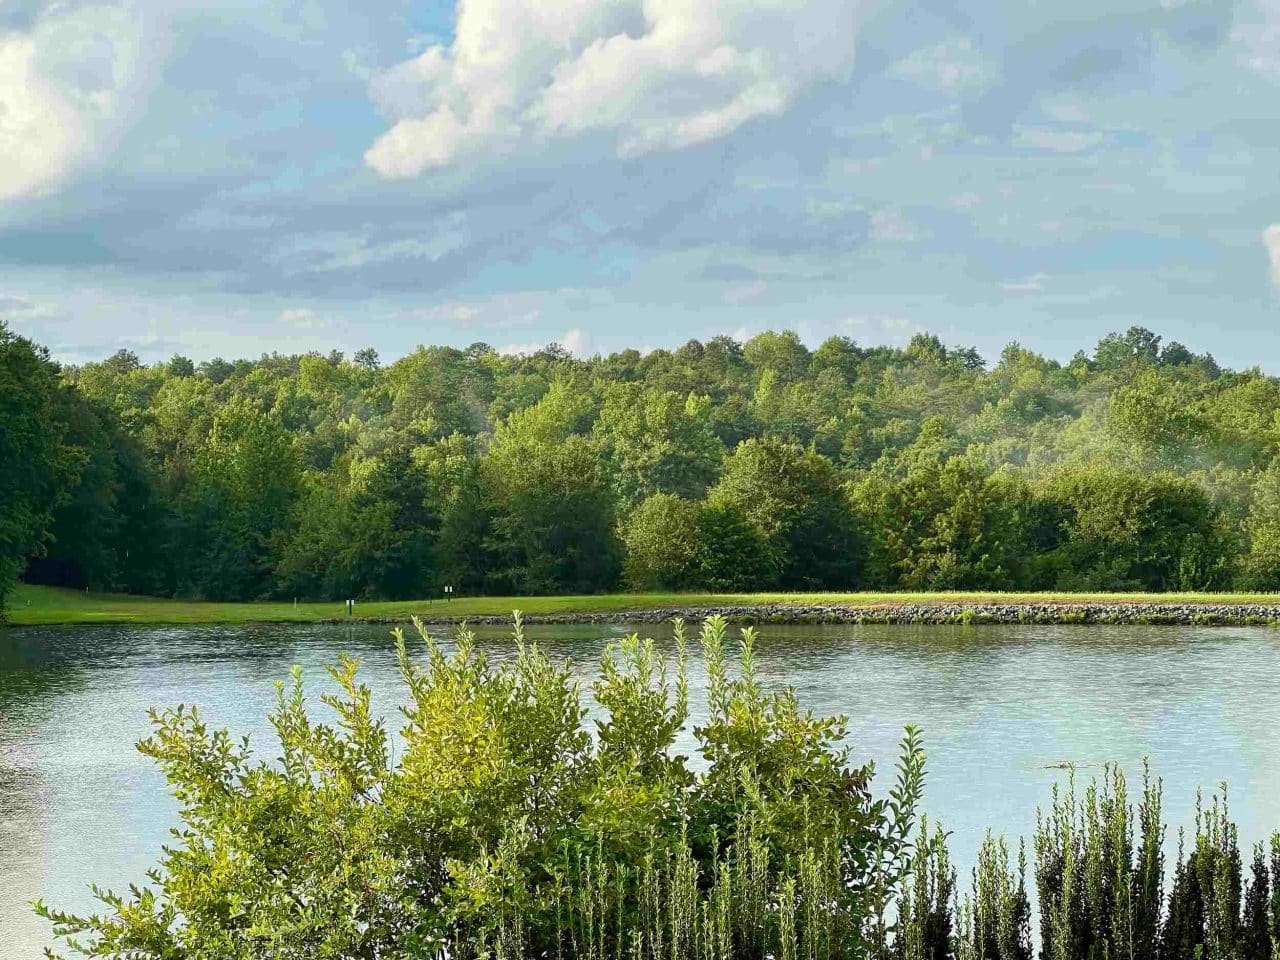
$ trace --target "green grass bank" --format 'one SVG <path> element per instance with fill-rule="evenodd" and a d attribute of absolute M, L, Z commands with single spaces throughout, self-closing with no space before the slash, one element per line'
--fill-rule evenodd
<path fill-rule="evenodd" d="M 486 597 L 357 603 L 355 619 L 367 621 L 406 621 L 414 614 L 428 620 L 507 619 L 516 608 L 532 619 L 585 620 L 625 619 L 628 614 L 652 620 L 677 615 L 695 617 L 718 611 L 743 620 L 754 616 L 774 622 L 818 620 L 857 622 L 1034 622 L 1271 623 L 1280 620 L 1280 594 L 1252 593 L 1140 594 L 988 593 L 784 593 L 758 594 L 660 593 L 572 596 Z M 20 584 L 11 599 L 9 614 L 10 625 L 97 623 L 194 624 L 285 622 L 330 622 L 348 619 L 343 603 L 215 603 L 89 592 Z"/>

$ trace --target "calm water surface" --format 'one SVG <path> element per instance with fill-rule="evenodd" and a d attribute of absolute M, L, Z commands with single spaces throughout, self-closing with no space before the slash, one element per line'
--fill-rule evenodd
<path fill-rule="evenodd" d="M 904 723 L 922 724 L 929 754 L 928 810 L 954 832 L 954 852 L 965 870 L 986 824 L 1029 835 L 1036 810 L 1062 772 L 1048 767 L 1069 761 L 1088 768 L 1115 759 L 1136 773 L 1145 755 L 1166 782 L 1166 808 L 1175 824 L 1189 822 L 1196 787 L 1228 780 L 1244 843 L 1280 826 L 1280 633 L 1266 628 L 1076 627 L 865 627 L 770 627 L 765 631 L 759 664 L 768 682 L 793 684 L 804 703 L 818 711 L 847 714 L 855 757 L 876 759 L 884 791 Z M 92 907 L 87 881 L 122 890 L 153 864 L 176 811 L 162 779 L 133 745 L 148 732 L 148 706 L 198 703 L 210 722 L 250 735 L 264 752 L 272 748 L 264 714 L 274 698 L 272 683 L 300 663 L 314 699 L 328 686 L 323 667 L 344 651 L 356 654 L 381 711 L 391 716 L 402 698 L 386 626 L 338 626 L 151 628 L 122 627 L 28 628 L 0 631 L 0 941 L 5 957 L 38 957 L 48 932 L 26 906 L 35 897 L 78 911 Z M 629 631 L 623 627 L 555 627 L 529 631 L 555 655 L 571 657 L 586 675 L 608 639 Z M 501 630 L 482 632 L 483 646 L 497 657 L 511 652 Z M 699 718 L 701 664 L 691 665 L 695 723 Z"/>

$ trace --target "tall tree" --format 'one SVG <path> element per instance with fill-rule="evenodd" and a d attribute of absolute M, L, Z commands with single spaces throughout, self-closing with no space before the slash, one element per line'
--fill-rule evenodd
<path fill-rule="evenodd" d="M 670 493 L 689 499 L 700 499 L 716 477 L 725 450 L 715 434 L 709 397 L 692 394 L 682 396 L 672 391 L 647 390 L 635 384 L 616 384 L 605 388 L 599 417 L 595 424 L 594 436 L 600 442 L 612 468 L 623 504 L 629 507 L 656 493 Z"/>
<path fill-rule="evenodd" d="M 64 444 L 65 426 L 59 419 L 60 395 L 59 371 L 46 350 L 17 335 L 0 320 L 0 617 L 28 553 L 40 548 L 50 530 L 55 508 L 63 499 L 80 466 L 73 451 Z"/>
<path fill-rule="evenodd" d="M 219 410 L 203 447 L 192 458 L 189 480 L 179 494 L 180 541 L 187 567 L 187 589 L 213 599 L 252 599 L 271 593 L 273 563 L 273 533 L 286 526 L 293 502 L 300 489 L 301 473 L 299 458 L 292 437 L 253 400 L 238 395 Z"/>
<path fill-rule="evenodd" d="M 615 584 L 619 568 L 619 548 L 615 527 L 616 501 L 595 444 L 578 430 L 589 429 L 591 401 L 564 380 L 557 380 L 540 402 L 507 418 L 498 427 L 485 464 L 495 510 L 491 544 L 498 558 L 498 568 L 492 572 L 492 585 L 524 593 L 559 592 L 597 592 Z"/>
<path fill-rule="evenodd" d="M 1012 513 L 979 464 L 958 452 L 956 443 L 939 420 L 927 421 L 918 439 L 900 455 L 883 457 L 853 486 L 852 497 L 870 553 L 864 584 L 872 586 L 927 590 L 950 589 L 997 589 L 1011 586 L 1018 544 Z"/>
<path fill-rule="evenodd" d="M 1210 589 L 1226 582 L 1229 572 L 1217 511 L 1205 493 L 1190 480 L 1172 473 L 1147 471 L 1097 463 L 1066 469 L 1045 481 L 1039 494 L 1056 514 L 1060 537 L 1050 553 L 1058 568 L 1057 589 L 1102 590 L 1181 590 Z"/>
<path fill-rule="evenodd" d="M 818 454 L 780 440 L 767 438 L 744 441 L 726 461 L 721 480 L 708 495 L 710 503 L 735 508 L 755 526 L 765 541 L 777 584 L 787 588 L 850 588 L 854 583 L 858 564 L 851 511 L 833 465 Z"/>

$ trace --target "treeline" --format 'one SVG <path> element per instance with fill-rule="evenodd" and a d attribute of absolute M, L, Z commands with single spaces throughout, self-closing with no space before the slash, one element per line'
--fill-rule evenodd
<path fill-rule="evenodd" d="M 886 790 L 874 781 L 875 766 L 852 764 L 844 718 L 814 716 L 788 688 L 769 690 L 756 672 L 752 632 L 732 651 L 723 620 L 712 618 L 698 637 L 707 669 L 705 723 L 691 730 L 683 629 L 677 628 L 674 664 L 636 636 L 608 647 L 593 684 L 590 714 L 572 666 L 550 660 L 516 628 L 513 660 L 490 665 L 464 630 L 450 653 L 429 638 L 421 660 L 399 644 L 405 704 L 401 734 L 393 740 L 349 658 L 332 670 L 337 689 L 320 699 L 333 714 L 327 722 L 309 709 L 299 674 L 280 690 L 270 724 L 279 744 L 253 753 L 248 742 L 206 726 L 193 708 L 153 713 L 154 734 L 139 746 L 163 768 L 184 823 L 145 882 L 124 896 L 101 892 L 98 915 L 79 917 L 38 905 L 58 936 L 87 956 L 133 960 L 203 957 L 455 958 L 473 960 L 1031 960 L 1036 938 L 1041 960 L 1276 960 L 1280 949 L 1280 835 L 1243 852 L 1223 794 L 1198 811 L 1193 834 L 1167 837 L 1159 782 L 1146 777 L 1135 803 L 1115 768 L 1080 794 L 1071 783 L 1038 818 L 1031 864 L 990 833 L 962 890 L 943 832 L 917 819 L 926 766 L 919 733 L 908 727 L 895 780 Z M 701 763 L 677 753 L 678 738 L 691 733 Z"/>
<path fill-rule="evenodd" d="M 148 367 L 126 350 L 98 363 L 60 369 L 19 336 L 0 331 L 3 434 L 0 584 L 24 564 L 31 581 L 216 599 L 422 597 L 450 583 L 458 592 L 508 594 L 647 589 L 947 589 L 1169 590 L 1280 588 L 1280 381 L 1255 369 L 1238 373 L 1135 327 L 1062 364 L 1010 344 L 990 367 L 976 352 L 917 335 L 906 348 L 866 347 L 835 337 L 810 350 L 790 331 L 578 360 L 554 345 L 530 356 L 505 356 L 485 345 L 422 348 L 387 366 L 371 351 L 194 363 L 182 357 Z"/>

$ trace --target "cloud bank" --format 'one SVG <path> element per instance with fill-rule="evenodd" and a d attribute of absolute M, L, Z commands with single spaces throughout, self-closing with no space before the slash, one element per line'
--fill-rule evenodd
<path fill-rule="evenodd" d="M 0 201 L 48 190 L 108 145 L 133 107 L 142 58 L 144 30 L 142 20 L 130 4 L 50 4 L 24 29 L 0 33 Z"/>
<path fill-rule="evenodd" d="M 909 4 L 872 0 L 556 0 L 472 0 L 364 5 L 314 0 L 0 0 L 0 317 L 74 362 L 132 344 L 148 359 L 374 346 L 387 358 L 426 342 L 536 348 L 554 339 L 586 353 L 768 326 L 850 334 L 865 342 L 899 342 L 919 326 L 994 353 L 1010 338 L 1066 359 L 1085 340 L 1154 316 L 1167 338 L 1202 344 L 1203 317 L 1232 304 L 1212 346 L 1225 364 L 1280 363 L 1280 346 L 1258 354 L 1275 324 L 1280 277 L 1280 228 L 1280 98 L 1276 98 L 1280 0 L 1086 0 L 1068 10 L 1007 0 Z"/>
<path fill-rule="evenodd" d="M 366 163 L 385 178 L 406 178 L 480 154 L 509 152 L 523 139 L 545 140 L 597 134 L 608 138 L 622 157 L 692 145 L 720 138 L 753 119 L 781 115 L 807 87 L 822 81 L 845 79 L 853 65 L 856 33 L 873 0 L 568 0 L 553 4 L 533 4 L 518 0 L 469 0 L 458 7 L 455 38 L 451 46 L 435 45 L 378 77 L 372 85 L 373 98 L 394 125 L 367 150 Z"/>

